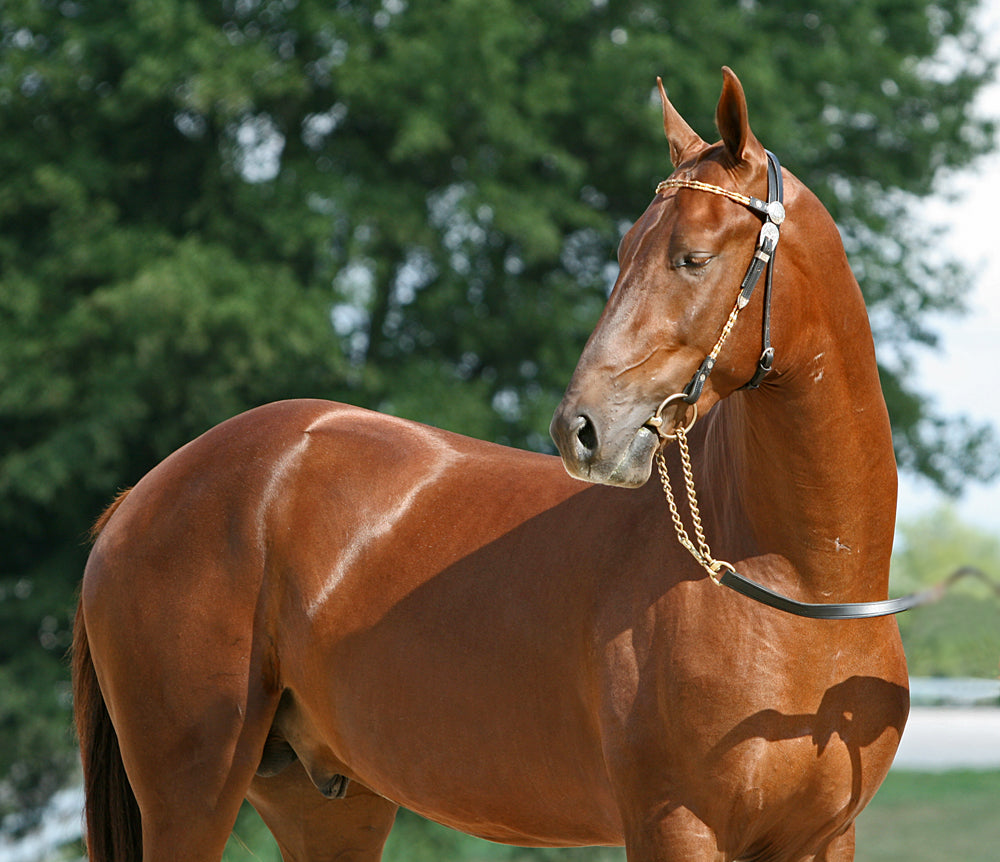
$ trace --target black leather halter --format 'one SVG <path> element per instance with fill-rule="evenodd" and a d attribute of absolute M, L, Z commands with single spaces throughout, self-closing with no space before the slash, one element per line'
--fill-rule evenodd
<path fill-rule="evenodd" d="M 765 202 L 751 196 L 726 195 L 746 206 L 764 219 L 764 225 L 761 231 L 757 248 L 741 283 L 738 301 L 742 307 L 748 303 L 762 274 L 766 271 L 762 333 L 762 350 L 755 373 L 741 389 L 756 389 L 773 366 L 774 352 L 770 338 L 770 311 L 775 252 L 779 236 L 779 229 L 785 218 L 783 203 L 783 185 L 780 162 L 773 153 L 767 151 L 768 198 Z M 710 354 L 703 361 L 684 390 L 684 402 L 691 404 L 697 402 L 716 362 L 716 357 Z M 667 184 L 713 190 L 713 187 L 669 181 Z"/>
<path fill-rule="evenodd" d="M 762 274 L 766 272 L 762 332 L 762 350 L 755 373 L 741 389 L 756 389 L 773 367 L 774 354 L 770 336 L 770 310 L 775 252 L 785 214 L 783 203 L 783 187 L 780 163 L 773 153 L 767 150 L 768 200 L 764 201 L 693 180 L 669 179 L 659 185 L 658 192 L 668 188 L 689 188 L 723 195 L 747 207 L 762 217 L 764 222 L 754 256 L 741 283 L 738 299 L 730 319 L 730 325 L 742 308 L 746 306 Z M 853 603 L 809 603 L 797 601 L 777 593 L 740 574 L 728 563 L 712 560 L 707 569 L 713 580 L 755 601 L 790 614 L 814 619 L 835 620 L 857 619 L 892 615 L 934 600 L 939 596 L 940 590 L 931 589 L 894 599 Z M 696 404 L 715 365 L 717 356 L 731 328 L 728 324 L 711 352 L 703 361 L 683 391 L 665 400 L 647 424 L 667 440 L 676 436 L 663 434 L 661 414 L 665 407 L 676 399 L 692 405 Z M 669 499 L 669 484 L 664 480 Z"/>

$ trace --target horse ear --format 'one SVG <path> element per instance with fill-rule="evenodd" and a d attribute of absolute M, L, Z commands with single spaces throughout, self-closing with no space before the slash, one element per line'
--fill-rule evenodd
<path fill-rule="evenodd" d="M 716 113 L 716 123 L 726 149 L 737 164 L 747 161 L 759 153 L 763 158 L 763 148 L 750 128 L 745 95 L 741 82 L 730 68 L 723 66 L 723 87 Z"/>
<path fill-rule="evenodd" d="M 685 159 L 685 153 L 693 147 L 701 148 L 707 145 L 701 138 L 687 123 L 668 100 L 661 78 L 657 76 L 657 83 L 662 105 L 664 132 L 669 144 L 671 161 L 676 169 Z"/>

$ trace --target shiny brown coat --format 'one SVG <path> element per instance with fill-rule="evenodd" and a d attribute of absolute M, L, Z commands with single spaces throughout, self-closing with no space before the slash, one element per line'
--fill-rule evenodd
<path fill-rule="evenodd" d="M 620 277 L 552 424 L 564 460 L 505 448 L 347 406 L 317 401 L 277 402 L 226 421 L 170 456 L 106 512 L 85 573 L 77 625 L 73 680 L 86 781 L 91 860 L 218 860 L 244 796 L 260 811 L 288 860 L 378 859 L 398 804 L 468 833 L 504 842 L 537 845 L 625 844 L 630 861 L 853 859 L 853 822 L 889 769 L 907 714 L 906 670 L 893 619 L 828 622 L 794 618 L 716 586 L 676 542 L 660 489 L 646 479 L 657 442 L 643 425 L 663 398 L 682 387 L 718 335 L 754 246 L 760 219 L 725 198 L 684 189 L 658 196 L 622 242 Z M 716 554 L 760 582 L 807 601 L 859 601 L 885 597 L 895 504 L 895 464 L 866 312 L 833 222 L 812 194 L 786 173 L 786 206 L 774 291 L 775 369 L 758 392 L 735 391 L 752 374 L 760 344 L 761 296 L 742 315 L 699 402 L 702 416 L 690 435 L 706 530 Z M 664 100 L 664 121 L 673 160 L 683 175 L 764 197 L 764 152 L 750 131 L 742 87 L 727 69 L 717 115 L 723 143 L 707 146 Z M 579 417 L 585 414 L 594 434 L 581 442 Z"/>

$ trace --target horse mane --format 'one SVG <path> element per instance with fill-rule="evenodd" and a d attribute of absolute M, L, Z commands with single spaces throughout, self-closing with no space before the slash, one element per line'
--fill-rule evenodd
<path fill-rule="evenodd" d="M 130 488 L 125 488 L 118 493 L 112 502 L 103 512 L 98 518 L 90 529 L 89 534 L 89 538 L 91 543 L 95 542 L 109 520 L 117 509 L 125 499 L 132 489 Z"/>

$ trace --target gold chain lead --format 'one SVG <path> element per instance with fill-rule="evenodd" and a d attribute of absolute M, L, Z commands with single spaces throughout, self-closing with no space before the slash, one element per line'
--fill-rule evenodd
<path fill-rule="evenodd" d="M 671 396 L 662 403 L 652 418 L 658 434 L 664 439 L 676 439 L 680 452 L 686 493 L 696 541 L 692 541 L 684 525 L 676 504 L 672 489 L 667 466 L 662 449 L 656 455 L 657 468 L 668 504 L 678 541 L 706 571 L 717 585 L 720 581 L 720 574 L 723 569 L 735 570 L 731 564 L 714 558 L 705 536 L 697 499 L 685 426 L 678 426 L 672 435 L 665 435 L 661 429 L 662 422 L 660 413 L 671 400 L 680 396 Z M 685 188 L 704 191 L 723 196 L 743 205 L 753 207 L 753 199 L 749 196 L 710 184 L 695 180 L 672 178 L 660 182 L 656 189 L 657 194 L 664 193 L 667 188 Z M 746 301 L 739 296 L 709 356 L 715 362 L 734 325 Z M 783 211 L 773 215 L 768 209 L 768 217 L 777 225 L 785 218 Z"/>
<path fill-rule="evenodd" d="M 697 545 L 691 539 L 685 528 L 674 498 L 666 462 L 662 450 L 656 454 L 657 468 L 668 504 L 678 541 L 706 571 L 714 582 L 718 584 L 721 571 L 726 568 L 733 570 L 732 564 L 714 558 L 705 536 L 695 489 L 689 449 L 685 429 L 681 426 L 676 429 L 675 434 L 681 457 L 686 493 Z"/>

